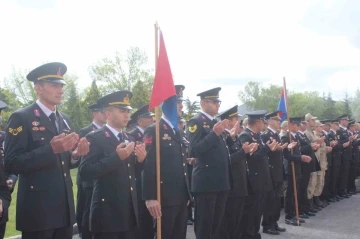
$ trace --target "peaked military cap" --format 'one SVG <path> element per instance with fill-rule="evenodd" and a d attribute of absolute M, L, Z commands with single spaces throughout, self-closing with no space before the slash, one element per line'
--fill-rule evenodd
<path fill-rule="evenodd" d="M 183 97 L 183 91 L 185 88 L 185 86 L 183 85 L 175 85 L 176 92 L 177 98 L 178 101 L 182 101 L 184 100 Z"/>
<path fill-rule="evenodd" d="M 354 125 L 355 124 L 355 120 L 351 120 L 350 122 L 349 120 L 348 126 Z"/>
<path fill-rule="evenodd" d="M 256 110 L 258 111 L 253 111 L 246 114 L 247 115 L 249 120 L 251 119 L 252 120 L 264 120 L 265 118 L 265 114 L 268 112 L 265 110 Z"/>
<path fill-rule="evenodd" d="M 265 115 L 265 119 L 267 120 L 272 119 L 281 120 L 281 117 L 279 115 L 280 111 L 274 111 L 276 112 L 272 112 Z"/>
<path fill-rule="evenodd" d="M 135 121 L 140 118 L 147 117 L 151 117 L 155 115 L 150 111 L 149 110 L 149 104 L 147 104 L 141 107 L 131 115 L 131 119 L 135 120 Z"/>
<path fill-rule="evenodd" d="M 1 111 L 1 110 L 6 109 L 8 107 L 6 103 L 2 101 L 0 101 L 0 113 Z"/>
<path fill-rule="evenodd" d="M 221 89 L 221 87 L 216 87 L 218 88 L 215 88 L 202 92 L 198 94 L 197 95 L 198 97 L 199 95 L 201 100 L 206 99 L 212 100 L 217 102 L 221 102 L 221 100 L 219 98 L 219 93 Z"/>
<path fill-rule="evenodd" d="M 65 82 L 63 77 L 67 70 L 67 68 L 65 64 L 57 62 L 53 62 L 51 63 L 47 63 L 36 68 L 29 73 L 28 72 L 27 79 L 32 82 L 36 83 L 45 81 L 48 82 L 59 84 L 66 85 L 66 82 Z"/>
<path fill-rule="evenodd" d="M 238 113 L 238 105 L 236 105 L 232 107 L 219 114 L 219 116 L 221 120 L 228 119 L 234 116 L 236 116 L 241 117 L 242 115 Z"/>
<path fill-rule="evenodd" d="M 330 125 L 332 121 L 331 119 L 323 119 L 325 120 L 320 120 L 321 123 L 326 125 L 326 124 Z"/>
<path fill-rule="evenodd" d="M 132 109 L 130 105 L 130 99 L 132 98 L 132 94 L 130 91 L 126 90 L 120 90 L 122 91 L 117 91 L 104 96 L 97 101 L 97 104 L 104 108 L 106 107 L 113 106 L 124 109 Z"/>
<path fill-rule="evenodd" d="M 349 120 L 348 116 L 349 115 L 345 114 L 340 116 L 337 118 L 338 121 L 343 120 Z"/>
<path fill-rule="evenodd" d="M 304 116 L 300 116 L 302 117 L 291 117 L 289 118 L 289 122 L 295 124 L 300 125 L 304 118 Z"/>
<path fill-rule="evenodd" d="M 102 111 L 103 108 L 99 105 L 97 104 L 99 103 L 94 103 L 96 104 L 93 104 L 88 107 L 91 111 L 92 112 L 97 112 Z"/>

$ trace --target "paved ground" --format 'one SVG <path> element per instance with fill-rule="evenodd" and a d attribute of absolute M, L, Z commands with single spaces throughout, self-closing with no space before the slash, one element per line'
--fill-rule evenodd
<path fill-rule="evenodd" d="M 284 215 L 282 215 L 279 225 L 286 228 L 287 232 L 283 233 L 279 236 L 262 235 L 262 239 L 272 239 L 274 238 L 279 239 L 283 238 L 290 239 L 352 239 L 360 239 L 360 194 L 352 196 L 350 199 L 345 199 L 339 202 L 333 203 L 324 209 L 311 219 L 307 219 L 305 223 L 300 227 L 291 226 L 284 224 Z M 195 239 L 192 226 L 189 226 L 187 239 Z M 74 239 L 78 239 L 80 237 L 75 236 Z"/>

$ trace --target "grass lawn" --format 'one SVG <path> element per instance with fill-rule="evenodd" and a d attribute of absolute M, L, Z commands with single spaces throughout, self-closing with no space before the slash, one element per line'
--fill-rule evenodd
<path fill-rule="evenodd" d="M 16 227 L 15 223 L 16 209 L 17 189 L 17 184 L 16 186 L 13 193 L 12 194 L 12 200 L 11 205 L 9 209 L 9 221 L 7 222 L 6 231 L 5 237 L 8 237 L 18 235 L 21 233 L 15 229 Z M 71 176 L 73 183 L 74 200 L 76 205 L 76 201 L 77 187 L 76 182 L 77 168 L 71 170 Z"/>

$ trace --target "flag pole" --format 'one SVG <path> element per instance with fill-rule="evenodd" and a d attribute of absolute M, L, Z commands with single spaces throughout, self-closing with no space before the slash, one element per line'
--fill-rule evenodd
<path fill-rule="evenodd" d="M 156 108 L 155 106 L 155 123 L 156 143 L 156 180 L 157 196 L 157 200 L 161 208 L 161 198 L 160 177 L 160 126 L 160 109 L 158 105 Z M 154 26 L 155 32 L 155 70 L 157 69 L 159 44 L 159 28 L 157 21 Z M 157 226 L 157 239 L 161 239 L 161 217 L 159 217 L 156 224 Z"/>
<path fill-rule="evenodd" d="M 294 193 L 295 205 L 295 209 L 297 221 L 297 224 L 300 225 L 299 216 L 298 201 L 297 192 L 297 188 L 295 171 L 295 167 L 294 162 L 291 162 L 292 167 L 293 181 Z M 288 124 L 290 124 L 290 120 L 288 104 L 287 92 L 286 85 L 286 81 L 284 76 L 283 78 L 283 84 L 285 100 L 286 110 L 287 114 L 287 118 Z M 288 132 L 289 136 L 289 141 L 291 144 L 291 141 L 292 135 L 290 131 Z M 291 149 L 291 153 L 293 153 L 293 149 Z"/>

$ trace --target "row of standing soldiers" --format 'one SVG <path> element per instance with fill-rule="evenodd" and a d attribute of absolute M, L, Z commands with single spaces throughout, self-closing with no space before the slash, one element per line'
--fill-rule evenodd
<path fill-rule="evenodd" d="M 294 163 L 301 213 L 304 218 L 315 208 L 314 192 L 308 192 L 310 185 L 320 185 L 329 168 L 321 168 L 322 160 L 315 155 L 321 148 L 325 139 L 317 140 L 313 143 L 299 132 L 302 121 L 312 122 L 315 118 L 311 116 L 290 118 L 288 123 L 290 134 L 279 137 L 280 120 L 276 112 L 268 114 L 264 111 L 249 112 L 247 126 L 240 127 L 237 106 L 218 114 L 220 105 L 219 93 L 222 88 L 216 88 L 199 93 L 201 112 L 188 121 L 186 133 L 182 131 L 178 121 L 167 115 L 165 108 L 160 120 L 161 202 L 157 201 L 156 176 L 156 152 L 155 125 L 147 105 L 130 115 L 135 127 L 129 131 L 131 91 L 124 90 L 105 95 L 90 107 L 93 112 L 94 122 L 77 134 L 71 131 L 71 120 L 55 107 L 61 103 L 65 83 L 63 77 L 67 69 L 64 64 L 55 62 L 43 65 L 28 73 L 27 79 L 33 82 L 38 98 L 36 102 L 13 113 L 6 128 L 4 148 L 6 173 L 19 175 L 16 223 L 17 230 L 22 231 L 22 238 L 71 239 L 75 213 L 70 169 L 78 166 L 78 197 L 77 222 L 83 238 L 103 239 L 138 238 L 152 238 L 155 234 L 156 218 L 162 217 L 162 238 L 186 238 L 189 205 L 195 204 L 194 227 L 196 238 L 261 238 L 260 230 L 261 218 L 264 232 L 275 235 L 286 230 L 277 224 L 280 213 L 280 194 L 285 173 L 288 180 L 287 197 L 285 205 L 287 223 L 295 225 L 294 199 L 290 163 Z M 356 143 L 357 135 L 349 136 L 350 132 L 342 128 L 337 131 L 336 139 L 329 141 L 329 154 L 336 140 L 341 154 L 335 160 L 339 166 L 335 173 L 335 192 L 331 190 L 326 199 L 345 197 L 354 189 L 347 186 L 354 178 L 349 166 L 354 151 L 347 150 Z M 181 116 L 184 86 L 177 85 L 177 113 Z M 339 117 L 341 127 L 346 127 L 347 117 Z M 265 119 L 268 119 L 269 128 L 262 134 Z M 192 166 L 191 178 L 188 165 Z M 220 120 L 215 119 L 219 114 Z"/>

